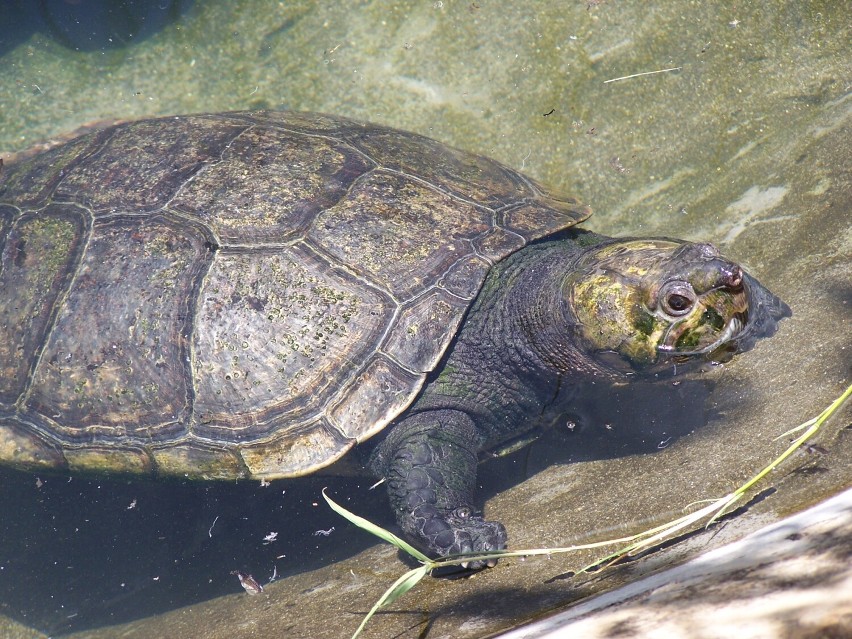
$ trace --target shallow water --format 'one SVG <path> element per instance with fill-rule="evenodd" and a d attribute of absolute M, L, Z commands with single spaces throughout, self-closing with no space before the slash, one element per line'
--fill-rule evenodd
<path fill-rule="evenodd" d="M 17 151 L 92 122 L 150 115 L 267 107 L 331 112 L 413 130 L 471 151 L 487 154 L 592 204 L 597 213 L 585 226 L 607 234 L 667 235 L 715 242 L 791 305 L 795 316 L 756 350 L 696 380 L 684 405 L 643 390 L 632 398 L 647 400 L 641 412 L 610 400 L 607 413 L 596 415 L 581 444 L 570 432 L 483 467 L 486 512 L 501 514 L 514 547 L 554 546 L 623 535 L 677 514 L 689 502 L 727 493 L 785 447 L 772 438 L 820 412 L 850 381 L 852 278 L 850 202 L 852 60 L 848 48 L 848 19 L 842 3 L 753 3 L 747 7 L 722 8 L 689 2 L 526 3 L 511 10 L 496 2 L 369 2 L 328 5 L 242 0 L 162 4 L 165 17 L 149 6 L 151 23 L 121 45 L 70 41 L 40 18 L 18 23 L 9 2 L 0 7 L 0 151 Z M 201 484 L 108 478 L 40 476 L 3 469 L 0 484 L 0 522 L 0 612 L 25 626 L 54 635 L 71 631 L 112 637 L 121 623 L 126 636 L 345 636 L 404 566 L 396 554 L 338 519 L 321 501 L 319 490 L 326 485 L 340 502 L 385 526 L 392 525 L 382 492 L 368 490 L 370 481 L 317 478 L 285 483 Z M 689 541 L 649 560 L 588 578 L 561 578 L 597 555 L 506 563 L 466 581 L 426 581 L 374 623 L 378 636 L 484 636 L 708 547 Z M 731 538 L 852 485 L 849 409 L 818 441 L 828 455 L 799 455 L 762 487 L 777 490 L 721 529 L 718 540 Z M 232 570 L 278 579 L 258 598 L 244 594 Z M 112 29 L 128 29 L 129 16 L 92 31 L 93 42 Z"/>

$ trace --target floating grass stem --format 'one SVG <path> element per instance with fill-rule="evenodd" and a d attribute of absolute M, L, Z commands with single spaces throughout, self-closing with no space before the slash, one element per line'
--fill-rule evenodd
<path fill-rule="evenodd" d="M 503 558 L 558 554 L 618 544 L 629 544 L 585 567 L 580 572 L 612 563 L 656 544 L 682 530 L 691 526 L 708 517 L 705 527 L 713 523 L 748 491 L 820 430 L 825 423 L 852 395 L 852 384 L 846 391 L 816 417 L 779 436 L 785 436 L 804 430 L 785 451 L 753 477 L 734 491 L 720 498 L 712 500 L 706 506 L 677 519 L 632 536 L 593 543 L 560 548 L 532 549 L 513 551 L 498 551 L 487 553 L 473 553 L 432 559 L 389 531 L 351 512 L 335 502 L 322 490 L 323 497 L 332 509 L 355 525 L 379 537 L 416 559 L 421 565 L 405 573 L 392 584 L 366 615 L 353 635 L 353 639 L 358 637 L 374 614 L 383 607 L 392 603 L 413 588 L 434 569 L 449 566 L 456 566 L 469 562 L 477 562 Z"/>

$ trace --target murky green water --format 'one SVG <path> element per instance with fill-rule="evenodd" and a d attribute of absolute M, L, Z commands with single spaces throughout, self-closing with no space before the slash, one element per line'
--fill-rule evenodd
<path fill-rule="evenodd" d="M 97 120 L 262 107 L 325 111 L 396 126 L 492 157 L 592 204 L 596 212 L 588 227 L 609 234 L 665 235 L 712 241 L 751 270 L 794 309 L 778 335 L 739 360 L 698 380 L 690 402 L 628 410 L 616 402 L 598 420 L 597 448 L 580 447 L 565 437 L 483 468 L 486 509 L 505 520 L 513 547 L 555 546 L 624 534 L 671 516 L 692 501 L 724 494 L 758 470 L 786 445 L 772 438 L 821 411 L 852 379 L 852 246 L 849 168 L 852 164 L 852 69 L 846 7 L 834 2 L 760 2 L 732 7 L 700 2 L 571 2 L 567 3 L 425 2 L 296 3 L 254 0 L 135 4 L 131 12 L 104 17 L 91 0 L 52 3 L 58 11 L 88 4 L 90 28 L 63 29 L 42 16 L 20 13 L 23 2 L 0 3 L 0 151 L 15 152 Z M 323 506 L 318 491 L 326 484 L 352 509 L 390 526 L 384 495 L 362 482 L 320 479 L 262 487 L 251 485 L 133 482 L 124 478 L 44 477 L 4 470 L 0 487 L 0 532 L 0 613 L 42 632 L 119 633 L 109 625 L 136 621 L 122 636 L 345 636 L 404 567 L 393 551 L 356 532 Z M 510 562 L 464 581 L 428 581 L 375 622 L 374 636 L 485 636 L 686 555 L 706 547 L 686 544 L 642 565 L 622 567 L 594 578 L 560 579 L 593 556 Z M 796 457 L 765 484 L 778 490 L 723 528 L 715 542 L 729 539 L 852 485 L 852 448 L 848 409 L 819 440 L 827 455 Z M 231 570 L 281 577 L 258 598 L 243 593 Z M 624 448 L 623 431 L 638 424 L 645 447 Z M 674 432 L 682 436 L 659 452 L 646 454 Z"/>

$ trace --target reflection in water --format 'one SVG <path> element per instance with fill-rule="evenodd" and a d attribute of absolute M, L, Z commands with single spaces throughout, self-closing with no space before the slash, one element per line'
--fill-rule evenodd
<path fill-rule="evenodd" d="M 0 55 L 25 40 L 35 31 L 47 33 L 55 40 L 65 46 L 79 51 L 92 51 L 122 47 L 151 36 L 179 18 L 192 6 L 194 0 L 2 0 L 3 19 L 0 23 Z"/>
<path fill-rule="evenodd" d="M 484 465 L 480 473 L 491 486 L 493 493 L 505 489 L 520 480 L 540 472 L 552 464 L 564 464 L 653 453 L 673 445 L 677 440 L 694 434 L 717 417 L 710 400 L 714 385 L 708 380 L 698 378 L 647 382 L 635 382 L 625 385 L 600 384 L 585 387 L 578 394 L 572 412 L 540 433 L 540 437 L 529 446 L 512 453 L 517 470 L 507 472 L 507 468 L 497 463 Z"/>

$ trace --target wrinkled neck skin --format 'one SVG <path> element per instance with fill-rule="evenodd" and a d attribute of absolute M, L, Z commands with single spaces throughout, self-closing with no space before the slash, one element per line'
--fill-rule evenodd
<path fill-rule="evenodd" d="M 497 305 L 497 316 L 489 318 L 490 323 L 503 327 L 504 352 L 512 356 L 516 364 L 529 369 L 530 375 L 550 377 L 568 374 L 578 378 L 584 377 L 613 380 L 626 378 L 623 373 L 602 365 L 582 349 L 583 339 L 578 321 L 565 299 L 566 274 L 575 272 L 576 264 L 588 249 L 582 249 L 566 242 L 549 244 L 532 253 L 529 259 L 517 264 L 510 264 L 505 273 L 505 293 Z"/>
<path fill-rule="evenodd" d="M 575 321 L 563 302 L 561 287 L 575 260 L 585 251 L 570 241 L 556 241 L 528 247 L 495 266 L 489 275 L 447 358 L 412 408 L 412 412 L 448 408 L 462 411 L 472 418 L 481 435 L 480 446 L 486 448 L 519 435 L 525 430 L 550 422 L 563 412 L 584 380 L 625 378 L 622 374 L 604 368 L 573 346 Z"/>

